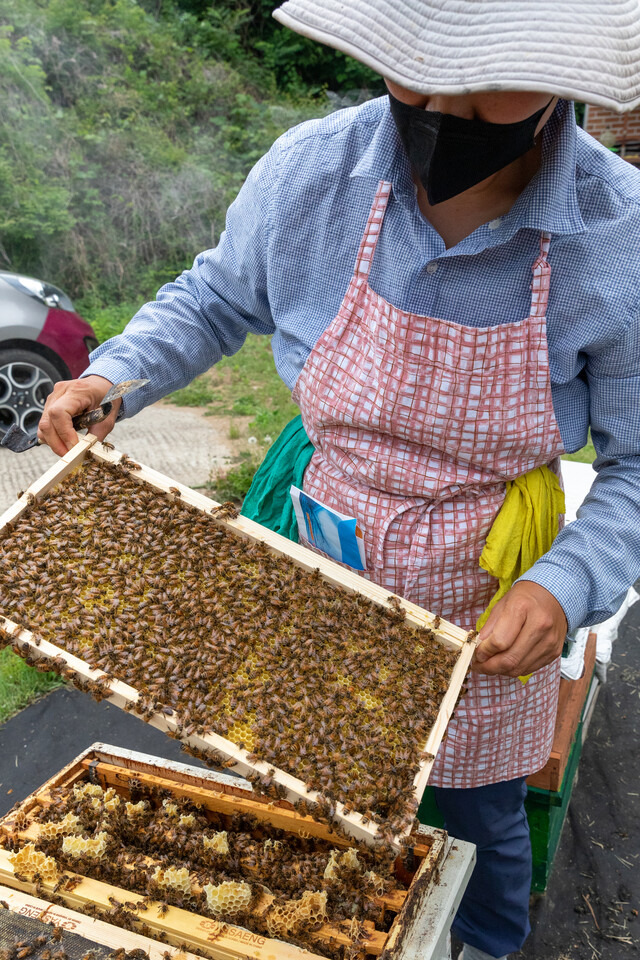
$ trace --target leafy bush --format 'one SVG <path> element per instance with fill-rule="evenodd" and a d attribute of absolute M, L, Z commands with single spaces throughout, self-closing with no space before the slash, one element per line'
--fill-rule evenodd
<path fill-rule="evenodd" d="M 278 97 L 270 70 L 241 47 L 245 14 L 232 6 L 218 5 L 201 18 L 168 2 L 166 15 L 159 17 L 136 0 L 0 0 L 0 97 L 4 106 L 0 120 L 0 266 L 42 276 L 97 304 L 136 298 L 152 291 L 150 280 L 173 277 L 192 262 L 194 254 L 218 241 L 227 207 L 253 163 L 288 126 L 324 110 L 308 96 L 305 100 Z"/>

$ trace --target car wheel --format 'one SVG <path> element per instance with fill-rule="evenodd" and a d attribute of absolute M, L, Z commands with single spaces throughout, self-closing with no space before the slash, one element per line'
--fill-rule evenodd
<path fill-rule="evenodd" d="M 20 349 L 0 350 L 0 439 L 14 423 L 30 435 L 35 435 L 46 399 L 53 389 L 54 383 L 62 379 L 61 374 L 50 361 L 34 352 Z"/>

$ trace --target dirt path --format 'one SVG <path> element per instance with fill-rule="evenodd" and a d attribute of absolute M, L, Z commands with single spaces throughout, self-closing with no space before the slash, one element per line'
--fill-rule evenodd
<path fill-rule="evenodd" d="M 236 439 L 230 439 L 230 418 L 205 416 L 203 409 L 175 406 L 162 401 L 144 409 L 135 417 L 117 424 L 109 439 L 119 448 L 135 459 L 189 486 L 196 487 L 204 485 L 214 472 L 231 464 L 239 451 L 247 446 L 242 420 L 251 418 L 234 418 L 234 426 L 241 435 Z M 20 455 L 0 448 L 0 514 L 14 501 L 18 492 L 25 489 L 58 459 L 48 447 L 37 447 Z"/>

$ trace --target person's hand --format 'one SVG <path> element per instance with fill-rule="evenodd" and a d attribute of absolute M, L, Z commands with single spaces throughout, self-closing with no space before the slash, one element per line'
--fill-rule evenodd
<path fill-rule="evenodd" d="M 72 425 L 72 417 L 89 410 L 97 408 L 112 384 L 105 378 L 94 375 L 76 380 L 62 381 L 55 384 L 52 392 L 47 399 L 38 427 L 38 438 L 40 442 L 48 444 L 54 453 L 61 457 L 78 442 L 78 437 Z M 119 398 L 114 400 L 112 410 L 106 419 L 90 427 L 88 432 L 103 440 L 113 428 L 121 402 Z"/>
<path fill-rule="evenodd" d="M 480 631 L 480 640 L 471 669 L 477 673 L 515 677 L 530 674 L 550 663 L 561 654 L 567 631 L 567 620 L 562 606 L 548 590 L 533 581 L 521 581 L 516 583 L 494 607 L 487 621 Z"/>

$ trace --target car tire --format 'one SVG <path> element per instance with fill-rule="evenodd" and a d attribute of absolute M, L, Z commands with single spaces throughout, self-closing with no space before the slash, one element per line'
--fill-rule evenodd
<path fill-rule="evenodd" d="M 13 424 L 17 425 L 31 436 L 35 435 L 37 427 L 47 396 L 52 392 L 54 384 L 62 379 L 62 375 L 52 362 L 34 351 L 26 349 L 15 348 L 0 350 L 0 439 Z"/>

